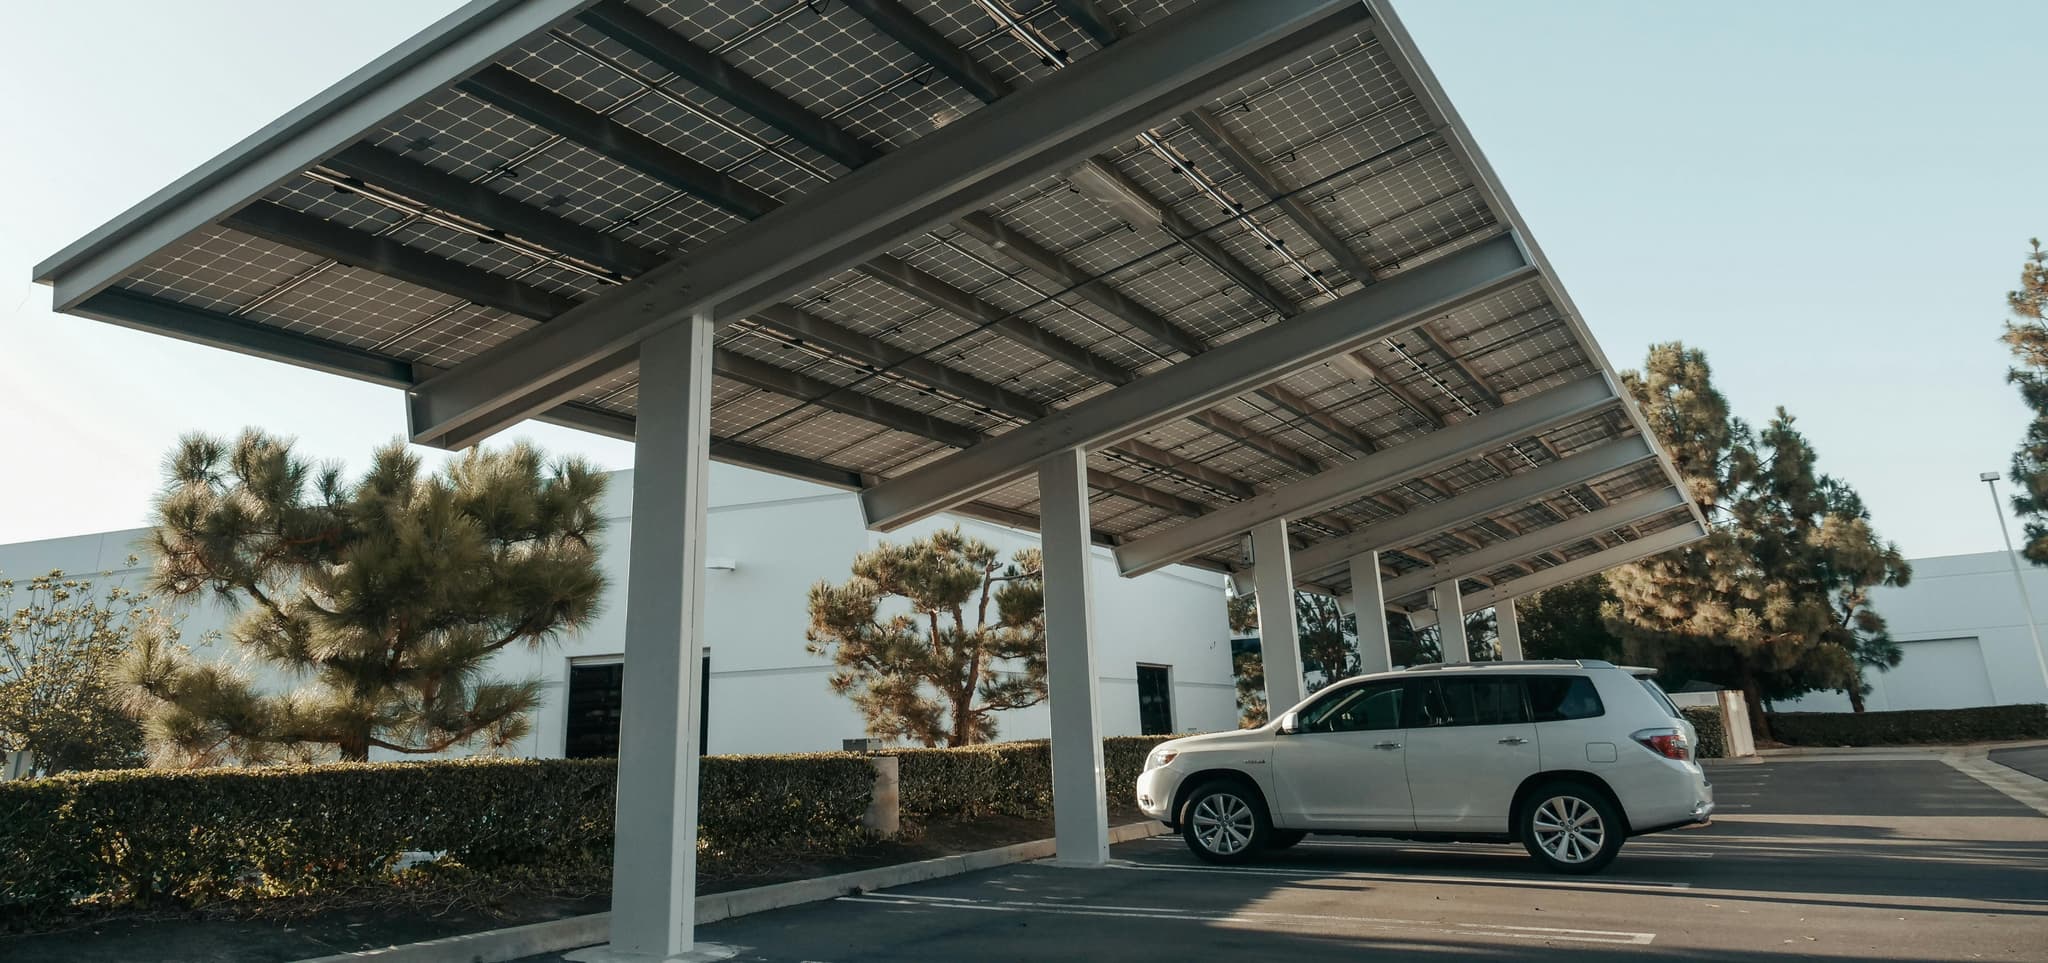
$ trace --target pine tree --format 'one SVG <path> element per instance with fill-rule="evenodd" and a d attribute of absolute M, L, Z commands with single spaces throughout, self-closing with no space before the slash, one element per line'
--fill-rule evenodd
<path fill-rule="evenodd" d="M 1268 722 L 1269 712 L 1262 655 L 1259 651 L 1239 652 L 1232 657 L 1237 701 L 1240 717 L 1239 722 L 1240 728 L 1256 728 Z"/>
<path fill-rule="evenodd" d="M 1896 544 L 1880 540 L 1870 525 L 1870 514 L 1858 494 L 1845 483 L 1828 477 L 1823 483 L 1827 514 L 1817 537 L 1822 541 L 1822 575 L 1832 595 L 1839 642 L 1848 649 L 1856 674 L 1845 690 L 1856 713 L 1865 711 L 1865 698 L 1872 689 L 1867 674 L 1895 669 L 1903 660 L 1903 650 L 1889 634 L 1885 619 L 1871 605 L 1870 590 L 1876 586 L 1903 587 L 1909 583 L 1912 571 Z"/>
<path fill-rule="evenodd" d="M 1732 418 L 1702 353 L 1674 344 L 1653 346 L 1644 371 L 1624 373 L 1624 380 L 1709 519 L 1709 537 L 1682 548 L 1614 569 L 1606 575 L 1616 599 L 1602 608 L 1607 624 L 1622 640 L 1627 658 L 1661 665 L 1672 680 L 1700 678 L 1733 683 L 1743 690 L 1757 737 L 1769 739 L 1764 700 L 1795 696 L 1816 689 L 1859 689 L 1858 634 L 1883 624 L 1868 608 L 1867 589 L 1878 584 L 1900 584 L 1910 575 L 1895 547 L 1877 540 L 1860 503 L 1844 483 L 1817 473 L 1815 453 L 1782 408 L 1761 433 Z"/>
<path fill-rule="evenodd" d="M 2025 543 L 2020 552 L 2036 565 L 2048 565 L 2048 321 L 2044 321 L 2044 309 L 2048 309 L 2048 254 L 2035 239 L 2021 269 L 2020 288 L 2007 294 L 2008 307 L 2017 320 L 2007 320 L 2003 338 L 2018 363 L 2008 371 L 2007 380 L 2018 388 L 2033 417 L 2021 444 L 2011 459 L 2010 477 L 2018 489 L 2011 499 L 2013 509 L 2025 522 Z"/>
<path fill-rule="evenodd" d="M 289 441 L 250 430 L 231 443 L 190 435 L 172 452 L 153 521 L 154 591 L 169 598 L 223 598 L 241 611 L 226 637 L 247 658 L 304 684 L 294 691 L 272 695 L 232 663 L 203 663 L 168 637 L 140 638 L 122 673 L 147 715 L 148 738 L 158 762 L 187 765 L 320 759 L 365 760 L 372 748 L 424 755 L 478 743 L 501 748 L 526 734 L 542 693 L 538 680 L 494 681 L 486 672 L 491 655 L 511 645 L 540 648 L 585 626 L 597 611 L 604 584 L 593 539 L 602 529 L 603 476 L 573 458 L 552 465 L 532 446 L 472 451 L 432 475 L 398 442 L 379 450 L 362 479 L 346 484 L 338 466 L 315 466 L 294 453 Z"/>
<path fill-rule="evenodd" d="M 1356 640 L 1356 624 L 1353 617 L 1341 614 L 1334 597 L 1297 591 L 1295 595 L 1297 629 L 1305 670 L 1319 672 L 1322 678 L 1304 691 L 1312 692 L 1336 681 L 1357 675 L 1361 669 Z"/>
<path fill-rule="evenodd" d="M 819 581 L 809 592 L 809 652 L 834 660 L 831 690 L 850 698 L 864 715 L 868 734 L 877 738 L 901 739 L 927 746 L 963 746 L 993 740 L 999 731 L 995 713 L 1042 703 L 1047 696 L 1041 554 L 1035 549 L 1020 550 L 1006 566 L 992 546 L 962 534 L 956 527 L 901 546 L 884 543 L 854 559 L 851 578 L 841 586 Z M 908 602 L 908 613 L 887 614 L 882 610 L 891 597 Z"/>
<path fill-rule="evenodd" d="M 1603 605 L 1616 600 L 1603 575 L 1592 575 L 1556 586 L 1518 599 L 1516 605 L 1525 655 L 1528 659 L 1597 659 L 1616 661 L 1623 657 L 1622 641 L 1608 627 L 1601 615 Z"/>

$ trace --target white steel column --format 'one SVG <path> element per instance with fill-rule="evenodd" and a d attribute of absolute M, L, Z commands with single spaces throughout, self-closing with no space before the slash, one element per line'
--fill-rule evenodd
<path fill-rule="evenodd" d="M 1295 615 L 1294 588 L 1286 519 L 1277 518 L 1259 524 L 1251 530 L 1261 652 L 1270 718 L 1276 718 L 1303 698 L 1303 670 Z"/>
<path fill-rule="evenodd" d="M 1435 586 L 1434 591 L 1443 664 L 1470 662 L 1470 656 L 1458 579 L 1450 579 Z"/>
<path fill-rule="evenodd" d="M 1379 555 L 1378 551 L 1370 551 L 1352 557 L 1349 562 L 1352 605 L 1356 617 L 1358 651 L 1362 674 L 1389 671 L 1392 667 L 1391 648 L 1384 600 L 1381 585 Z"/>
<path fill-rule="evenodd" d="M 704 566 L 713 322 L 702 316 L 649 337 L 642 345 L 632 504 L 610 945 L 591 955 L 596 959 L 668 960 L 693 950 L 699 775 L 699 665 L 703 642 Z"/>
<path fill-rule="evenodd" d="M 1108 860 L 1108 835 L 1102 738 L 1098 714 L 1098 676 L 1092 640 L 1090 573 L 1092 562 L 1086 457 L 1082 449 L 1067 449 L 1044 459 L 1038 470 L 1042 542 L 1044 607 L 1056 849 L 1056 863 L 1073 866 L 1102 866 Z"/>
<path fill-rule="evenodd" d="M 1519 631 L 1519 623 L 1514 600 L 1510 599 L 1497 603 L 1494 607 L 1496 615 L 1497 637 L 1503 661 L 1516 661 L 1524 659 L 1522 643 Z"/>

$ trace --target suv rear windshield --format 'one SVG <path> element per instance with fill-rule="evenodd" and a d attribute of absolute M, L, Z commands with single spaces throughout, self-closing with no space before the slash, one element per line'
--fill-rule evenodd
<path fill-rule="evenodd" d="M 1592 681 L 1584 676 L 1572 675 L 1528 676 L 1525 681 L 1531 710 L 1535 722 L 1552 722 L 1597 717 L 1604 714 L 1604 706 Z"/>
<path fill-rule="evenodd" d="M 1683 718 L 1682 713 L 1663 690 L 1657 684 L 1653 678 L 1647 677 L 1638 677 L 1638 681 L 1650 694 L 1655 702 L 1671 717 L 1675 719 Z"/>

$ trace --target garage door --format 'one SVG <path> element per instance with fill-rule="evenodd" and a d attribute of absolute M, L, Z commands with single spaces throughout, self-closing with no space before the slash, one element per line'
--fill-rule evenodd
<path fill-rule="evenodd" d="M 1965 637 L 1907 642 L 1902 643 L 1903 660 L 1900 666 L 1872 678 L 1881 691 L 1873 693 L 1872 708 L 1890 710 L 1955 708 L 1990 705 L 1995 701 L 1979 638 Z"/>

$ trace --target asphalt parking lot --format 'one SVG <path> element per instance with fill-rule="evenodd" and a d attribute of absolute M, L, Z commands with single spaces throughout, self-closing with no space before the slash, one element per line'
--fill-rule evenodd
<path fill-rule="evenodd" d="M 2048 945 L 2048 820 L 1937 760 L 1900 762 L 1810 761 L 1719 767 L 1713 776 L 1722 810 L 1713 826 L 1634 839 L 1608 873 L 1586 879 L 1538 873 L 1519 847 L 1313 839 L 1251 867 L 1218 868 L 1195 861 L 1175 836 L 1118 845 L 1108 869 L 1076 870 L 1036 862 L 702 926 L 698 939 L 736 948 L 749 961 L 975 961 L 1383 959 L 1417 960 L 1850 958 L 1900 960 L 2043 959 Z"/>

